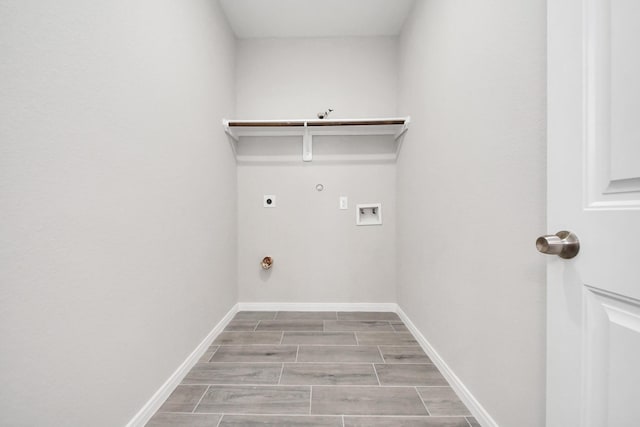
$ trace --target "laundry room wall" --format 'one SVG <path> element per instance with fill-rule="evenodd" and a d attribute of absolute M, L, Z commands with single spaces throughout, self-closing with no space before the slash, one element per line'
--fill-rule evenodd
<path fill-rule="evenodd" d="M 154 0 L 93 2 L 66 0 L 52 2 L 0 0 L 0 338 L 2 349 L 0 353 L 0 426 L 125 426 L 236 303 L 236 178 L 235 163 L 218 122 L 234 110 L 234 70 L 235 40 L 217 3 L 209 0 Z"/>
<path fill-rule="evenodd" d="M 471 393 L 500 426 L 541 426 L 545 424 L 545 257 L 535 252 L 535 237 L 545 233 L 545 55 L 545 2 L 534 0 L 510 1 L 418 0 L 402 33 L 400 47 L 399 112 L 413 116 L 398 163 L 398 303 Z"/>
<path fill-rule="evenodd" d="M 300 144 L 300 158 L 294 162 L 238 165 L 238 281 L 240 302 L 295 302 L 312 303 L 395 302 L 395 165 L 390 163 L 326 162 L 302 162 Z M 393 37 L 353 38 L 248 39 L 237 41 L 236 119 L 315 119 L 318 112 L 333 108 L 330 118 L 368 118 L 396 116 L 397 39 Z M 382 202 L 383 222 L 382 226 L 355 226 L 355 204 Z M 260 269 L 259 262 L 266 255 L 274 257 L 274 267 L 267 272 Z M 264 194 L 276 195 L 277 208 L 263 208 Z M 339 196 L 348 196 L 348 210 L 339 210 Z M 350 144 L 350 138 L 341 138 L 339 144 Z M 317 183 L 325 187 L 321 193 L 315 189 Z"/>

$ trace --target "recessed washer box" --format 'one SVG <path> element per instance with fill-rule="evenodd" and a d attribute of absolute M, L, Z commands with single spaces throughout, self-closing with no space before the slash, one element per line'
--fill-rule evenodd
<path fill-rule="evenodd" d="M 370 203 L 366 204 L 356 204 L 356 225 L 360 226 L 369 225 L 382 225 L 382 214 L 381 203 Z"/>

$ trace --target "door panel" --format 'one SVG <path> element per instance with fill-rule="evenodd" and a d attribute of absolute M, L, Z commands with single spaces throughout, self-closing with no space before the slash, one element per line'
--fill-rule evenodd
<path fill-rule="evenodd" d="M 640 130 L 638 112 L 640 108 L 640 56 L 638 52 L 638 26 L 640 22 L 640 3 L 636 0 L 589 0 L 584 2 L 583 40 L 585 55 L 585 99 L 586 167 L 586 201 L 589 208 L 621 209 L 640 206 Z"/>
<path fill-rule="evenodd" d="M 549 257 L 547 275 L 547 423 L 548 427 L 591 426 L 595 427 L 640 425 L 637 385 L 640 380 L 640 210 L 640 2 L 636 0 L 556 0 L 548 2 L 548 234 L 567 229 L 575 232 L 581 241 L 581 250 L 576 258 L 568 260 Z"/>
<path fill-rule="evenodd" d="M 635 426 L 640 418 L 640 406 L 638 402 L 637 386 L 640 382 L 640 301 L 623 297 L 597 289 L 586 287 L 585 304 L 585 329 L 586 333 L 585 348 L 585 399 L 586 425 L 595 427 L 602 426 Z"/>

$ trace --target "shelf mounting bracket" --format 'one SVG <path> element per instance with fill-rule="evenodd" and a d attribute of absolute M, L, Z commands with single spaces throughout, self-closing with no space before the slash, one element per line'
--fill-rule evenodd
<path fill-rule="evenodd" d="M 311 162 L 313 157 L 312 142 L 312 136 L 307 125 L 307 123 L 305 120 L 304 126 L 303 143 L 303 147 L 302 160 L 306 162 Z"/>

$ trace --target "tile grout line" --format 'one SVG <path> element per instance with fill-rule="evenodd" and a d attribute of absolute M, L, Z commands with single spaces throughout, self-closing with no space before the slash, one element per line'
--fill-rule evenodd
<path fill-rule="evenodd" d="M 285 365 L 283 361 L 282 365 L 279 378 L 278 383 L 278 385 L 281 385 L 281 382 L 284 369 L 284 365 Z"/>
<path fill-rule="evenodd" d="M 214 386 L 219 387 L 251 387 L 255 388 L 274 387 L 280 386 L 287 387 L 307 387 L 311 385 L 301 384 L 292 384 L 258 383 L 243 383 L 239 384 L 235 383 L 232 384 L 224 383 L 204 384 L 194 383 L 179 384 L 182 386 L 205 386 L 210 387 Z M 392 389 L 403 388 L 427 387 L 425 386 L 397 385 L 388 384 L 380 386 L 363 384 L 323 384 L 314 386 L 321 387 L 348 388 L 366 387 Z M 472 416 L 474 415 L 449 415 L 453 417 L 461 417 Z M 317 414 L 320 415 L 340 415 L 338 414 Z M 176 412 L 174 411 L 162 411 L 165 412 Z M 368 365 L 364 363 L 361 365 Z M 349 415 L 356 415 L 352 414 L 346 414 Z M 381 416 L 380 414 L 375 416 Z"/>
<path fill-rule="evenodd" d="M 212 385 L 207 385 L 207 387 L 200 398 L 197 403 L 194 407 L 191 413 L 194 414 L 198 406 L 199 406 L 207 392 L 208 392 L 211 386 Z"/>
<path fill-rule="evenodd" d="M 345 427 L 345 418 L 343 414 L 342 417 L 342 427 Z"/>
<path fill-rule="evenodd" d="M 469 417 L 464 417 L 465 420 L 469 426 L 469 427 L 473 427 L 470 422 L 468 418 Z"/>
<path fill-rule="evenodd" d="M 313 386 L 310 386 L 310 392 L 309 409 L 309 415 L 311 415 L 312 409 L 312 400 Z"/>
<path fill-rule="evenodd" d="M 282 345 L 283 343 L 283 342 L 285 331 L 282 331 L 281 337 L 279 345 Z"/>
<path fill-rule="evenodd" d="M 221 416 L 216 426 L 217 427 L 219 427 L 220 426 L 225 415 L 223 414 L 225 413 L 221 414 Z"/>
<path fill-rule="evenodd" d="M 360 345 L 358 340 L 357 333 L 355 332 L 353 332 L 356 343 L 356 346 L 359 346 Z"/>
<path fill-rule="evenodd" d="M 378 345 L 377 348 L 380 355 L 384 364 L 386 364 L 387 363 L 384 357 L 380 347 L 382 346 Z"/>
<path fill-rule="evenodd" d="M 300 361 L 288 361 L 271 360 L 267 361 L 234 361 L 212 362 L 208 362 L 212 365 L 220 366 L 233 364 L 236 365 L 273 365 L 279 363 L 294 363 L 302 365 L 308 365 L 312 364 L 321 365 L 335 364 L 346 365 L 358 365 L 375 363 L 380 364 L 378 361 L 371 362 L 366 360 L 354 361 L 310 361 L 306 362 Z M 404 366 L 409 365 L 434 366 L 432 364 L 424 363 L 399 363 L 395 364 L 389 363 L 383 363 L 390 365 L 400 365 Z M 440 385 L 419 385 L 420 387 L 429 388 L 451 388 L 450 386 Z M 182 385 L 190 384 L 191 385 L 195 385 L 198 383 L 189 383 L 181 382 Z M 200 385 L 206 385 L 205 383 Z"/>
<path fill-rule="evenodd" d="M 422 397 L 417 388 L 417 386 L 414 386 L 414 388 L 420 400 L 425 408 L 426 411 L 428 416 L 431 416 L 430 411 L 429 411 L 427 406 L 425 402 Z"/>
<path fill-rule="evenodd" d="M 348 416 L 354 418 L 365 418 L 369 417 L 380 418 L 422 418 L 426 419 L 431 418 L 447 418 L 452 419 L 473 418 L 473 416 L 449 415 L 431 415 L 399 414 L 380 414 L 376 415 L 358 414 L 348 414 L 344 415 L 340 414 L 311 414 L 315 417 L 327 417 L 338 418 L 342 416 Z M 222 412 L 199 412 L 195 414 L 187 412 L 166 411 L 160 413 L 165 414 L 200 415 L 213 415 L 242 416 L 283 417 L 293 417 L 308 418 L 308 414 L 300 413 L 258 413 L 236 412 L 220 413 Z"/>
<path fill-rule="evenodd" d="M 214 350 L 211 356 L 207 362 L 211 362 L 211 361 L 217 352 L 221 347 L 221 345 L 218 345 L 216 349 L 217 350 Z"/>
<path fill-rule="evenodd" d="M 299 362 L 298 361 L 298 359 L 299 349 L 300 345 L 297 345 L 296 354 L 295 363 Z"/>
<path fill-rule="evenodd" d="M 379 378 L 375 365 L 375 363 L 372 363 L 372 366 L 374 370 L 374 372 L 376 376 L 378 383 L 379 386 L 383 386 L 382 385 Z"/>

